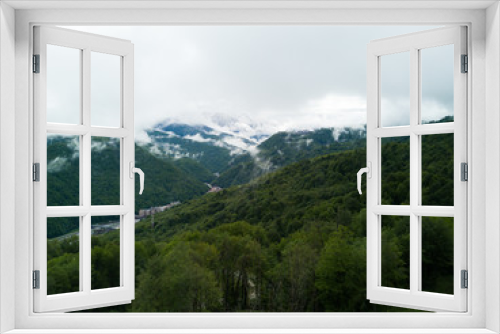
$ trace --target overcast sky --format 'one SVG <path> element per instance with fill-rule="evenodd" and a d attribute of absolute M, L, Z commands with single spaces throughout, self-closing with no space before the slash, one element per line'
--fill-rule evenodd
<path fill-rule="evenodd" d="M 109 27 L 70 27 L 82 31 L 131 40 L 135 46 L 135 119 L 138 132 L 166 119 L 171 119 L 192 124 L 201 123 L 210 124 L 212 115 L 216 114 L 221 118 L 231 116 L 245 121 L 260 124 L 267 131 L 337 126 L 360 126 L 366 123 L 366 46 L 372 40 L 429 29 L 434 27 L 380 26 L 211 26 Z M 434 52 L 433 62 L 426 61 L 426 111 L 430 118 L 439 118 L 450 113 L 452 102 L 452 67 L 444 65 L 449 52 Z M 387 73 L 391 71 L 393 79 L 383 81 L 383 94 L 386 125 L 400 125 L 406 122 L 405 108 L 408 102 L 408 59 L 396 57 Z M 101 79 L 100 86 L 107 87 L 106 79 Z"/>

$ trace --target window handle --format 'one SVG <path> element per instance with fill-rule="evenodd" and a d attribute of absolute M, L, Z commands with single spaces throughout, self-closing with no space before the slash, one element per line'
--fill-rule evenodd
<path fill-rule="evenodd" d="M 357 188 L 360 195 L 362 194 L 361 186 L 361 182 L 362 174 L 365 173 L 367 174 L 367 178 L 371 178 L 371 162 L 368 162 L 367 164 L 368 166 L 364 168 L 361 168 L 357 173 Z"/>
<path fill-rule="evenodd" d="M 134 179 L 134 173 L 135 173 L 139 174 L 140 180 L 140 189 L 139 194 L 142 195 L 144 188 L 144 172 L 139 168 L 135 168 L 134 166 L 134 162 L 130 162 L 129 165 L 129 169 L 130 173 L 129 175 L 131 179 Z"/>

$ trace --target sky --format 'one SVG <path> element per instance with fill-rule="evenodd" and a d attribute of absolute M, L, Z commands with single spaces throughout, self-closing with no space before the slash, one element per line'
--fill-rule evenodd
<path fill-rule="evenodd" d="M 135 111 L 136 137 L 140 139 L 146 129 L 160 122 L 176 122 L 212 125 L 225 122 L 237 123 L 241 127 L 250 126 L 254 132 L 271 133 L 282 130 L 298 130 L 325 127 L 363 126 L 366 122 L 366 47 L 371 40 L 435 28 L 426 26 L 318 26 L 138 26 L 132 27 L 108 26 L 65 27 L 102 35 L 130 40 L 135 47 Z M 449 65 L 450 47 L 442 47 L 435 50 L 425 50 L 426 56 L 422 58 L 422 118 L 437 119 L 452 113 L 453 99 L 453 67 Z M 409 59 L 406 53 L 382 60 L 382 117 L 384 126 L 405 125 L 408 119 Z M 92 81 L 97 88 L 93 94 L 109 89 L 110 94 L 102 94 L 92 108 L 102 111 L 92 113 L 92 124 L 112 125 L 113 119 L 104 110 L 115 110 L 116 94 L 111 91 L 118 86 L 112 60 L 100 64 L 99 80 Z M 58 115 L 69 110 L 54 106 L 52 113 Z M 61 83 L 59 76 L 71 74 L 66 70 L 51 77 Z M 66 79 L 64 88 L 55 86 L 54 91 L 71 87 Z M 59 58 L 58 65 L 71 60 L 67 57 Z"/>

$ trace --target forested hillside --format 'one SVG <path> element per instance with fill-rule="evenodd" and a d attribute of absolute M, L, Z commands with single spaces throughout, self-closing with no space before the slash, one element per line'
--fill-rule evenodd
<path fill-rule="evenodd" d="M 170 161 L 156 157 L 142 147 L 136 145 L 135 151 L 136 159 L 136 166 L 140 167 L 145 173 L 145 191 L 143 195 L 136 195 L 135 207 L 136 213 L 142 208 L 164 205 L 174 201 L 185 201 L 204 194 L 209 189 L 199 178 L 208 178 L 206 172 L 181 161 L 175 164 Z M 54 206 L 79 205 L 79 168 L 80 160 L 78 144 L 73 137 L 51 137 L 47 150 L 48 169 L 47 174 L 47 205 Z M 119 181 L 120 173 L 120 156 L 119 141 L 106 138 L 94 137 L 92 141 L 91 166 L 92 205 L 120 205 L 120 185 Z M 74 230 L 78 227 L 71 219 L 62 219 L 48 226 L 48 238 L 60 236 Z M 139 189 L 138 178 L 136 188 Z"/>
<path fill-rule="evenodd" d="M 204 183 L 211 182 L 214 178 L 214 174 L 209 170 L 195 160 L 188 158 L 179 158 L 181 159 L 176 159 L 172 161 L 174 165 L 189 175 Z"/>
<path fill-rule="evenodd" d="M 222 173 L 213 183 L 225 188 L 230 186 L 244 184 L 260 176 L 288 165 L 292 163 L 322 155 L 365 147 L 366 143 L 366 133 L 364 129 L 340 128 L 324 128 L 311 131 L 279 132 L 273 135 L 257 146 L 256 153 L 251 154 L 247 153 L 235 158 L 231 163 L 231 167 Z"/>
<path fill-rule="evenodd" d="M 360 196 L 356 189 L 356 171 L 366 165 L 366 153 L 363 147 L 303 160 L 261 177 L 249 184 L 233 187 L 193 199 L 177 207 L 156 215 L 154 228 L 149 219 L 136 224 L 136 299 L 130 304 L 107 309 L 107 311 L 164 312 L 236 312 L 320 312 L 389 311 L 397 309 L 371 304 L 366 298 L 366 224 L 365 195 Z M 451 293 L 453 280 L 453 218 L 424 218 L 422 223 L 423 263 L 423 288 L 427 291 Z M 453 177 L 452 134 L 423 138 L 422 164 L 423 200 L 432 205 L 453 205 Z M 383 286 L 409 288 L 409 217 L 384 217 L 382 221 L 382 246 Z M 382 197 L 385 202 L 401 204 L 409 201 L 408 141 L 403 139 L 384 142 L 382 150 Z M 49 289 L 52 293 L 69 291 L 77 285 L 78 269 L 76 240 L 49 241 Z M 111 261 L 119 247 L 118 232 L 110 232 L 100 236 L 93 236 L 93 258 Z M 92 276 L 98 286 L 112 286 L 116 277 L 115 266 L 100 265 L 99 276 Z"/>

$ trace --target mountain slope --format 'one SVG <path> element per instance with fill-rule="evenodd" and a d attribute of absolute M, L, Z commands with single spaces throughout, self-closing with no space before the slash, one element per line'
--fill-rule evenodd
<path fill-rule="evenodd" d="M 206 183 L 211 182 L 215 175 L 211 172 L 201 164 L 195 160 L 188 158 L 181 158 L 179 159 L 172 159 L 172 163 L 187 174 L 190 175 L 200 181 Z"/>
<path fill-rule="evenodd" d="M 142 147 L 136 145 L 135 151 L 136 159 L 135 165 L 145 172 L 145 189 L 143 195 L 136 194 L 135 210 L 168 204 L 174 201 L 185 201 L 205 193 L 208 188 L 204 183 L 167 160 L 158 158 Z M 48 168 L 47 175 L 47 205 L 52 206 L 58 206 L 79 205 L 79 160 L 78 141 L 74 137 L 56 136 L 51 136 L 47 149 Z M 106 138 L 94 138 L 92 142 L 91 160 L 92 166 L 91 173 L 92 205 L 118 205 L 120 201 L 120 154 L 119 141 Z M 59 219 L 49 226 L 48 237 L 55 237 L 66 233 L 79 227 L 71 220 Z M 138 178 L 136 178 L 136 190 L 139 190 Z"/>
<path fill-rule="evenodd" d="M 164 205 L 174 201 L 179 201 L 183 202 L 206 193 L 208 188 L 205 184 L 189 174 L 188 174 L 170 162 L 156 157 L 152 155 L 146 150 L 140 147 L 136 146 L 136 166 L 140 167 L 145 173 L 145 189 L 143 195 L 136 194 L 136 212 L 141 208 L 146 208 L 153 206 Z M 139 188 L 139 181 L 136 177 L 136 192 Z"/>
<path fill-rule="evenodd" d="M 356 129 L 348 128 L 342 129 L 326 128 L 309 131 L 289 132 L 280 132 L 273 135 L 261 143 L 257 148 L 257 154 L 253 155 L 247 154 L 241 155 L 233 161 L 232 166 L 218 177 L 213 183 L 225 188 L 234 185 L 244 184 L 262 175 L 298 161 L 326 154 L 365 147 L 366 143 L 366 133 L 364 129 Z"/>
<path fill-rule="evenodd" d="M 255 147 L 258 143 L 257 139 L 244 137 L 235 132 L 222 132 L 208 126 L 171 123 L 166 122 L 165 125 L 161 123 L 146 131 L 151 143 L 141 144 L 148 149 L 154 154 L 160 156 L 174 159 L 189 158 L 198 162 L 212 173 L 220 173 L 228 168 L 233 156 L 246 153 L 248 149 Z"/>
<path fill-rule="evenodd" d="M 364 206 L 362 200 L 364 196 L 358 196 L 356 188 L 356 174 L 351 170 L 365 166 L 365 151 L 362 149 L 327 155 L 301 161 L 283 168 L 274 173 L 262 177 L 251 184 L 230 188 L 218 193 L 205 195 L 155 217 L 158 222 L 158 231 L 171 231 L 180 228 L 208 229 L 223 224 L 241 220 L 254 224 L 262 224 L 276 240 L 293 232 L 298 229 L 307 221 L 331 221 L 330 215 L 335 211 L 359 212 Z"/>

